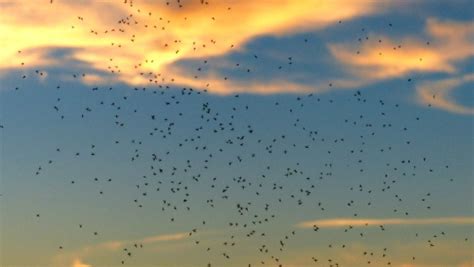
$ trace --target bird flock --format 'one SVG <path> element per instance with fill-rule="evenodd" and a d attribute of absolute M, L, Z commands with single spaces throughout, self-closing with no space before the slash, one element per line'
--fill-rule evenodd
<path fill-rule="evenodd" d="M 62 138 L 39 158 L 35 166 L 24 166 L 31 170 L 31 179 L 47 181 L 55 169 L 72 167 L 62 179 L 53 181 L 100 206 L 111 205 L 107 198 L 112 198 L 123 213 L 149 221 L 158 216 L 161 221 L 154 226 L 157 232 L 169 232 L 179 228 L 186 233 L 182 240 L 198 253 L 195 266 L 394 266 L 400 259 L 400 255 L 385 246 L 383 240 L 399 228 L 391 224 L 364 222 L 365 218 L 399 218 L 407 221 L 421 217 L 437 217 L 436 194 L 424 183 L 432 177 L 446 177 L 436 181 L 444 188 L 456 183 L 456 177 L 451 175 L 450 159 L 437 160 L 443 156 L 417 145 L 421 138 L 416 132 L 425 128 L 424 115 L 405 111 L 399 99 L 381 98 L 361 89 L 342 92 L 342 96 L 316 92 L 258 96 L 236 93 L 223 96 L 212 95 L 212 81 L 204 88 L 181 87 L 159 73 L 141 70 L 143 62 L 136 62 L 134 75 L 145 78 L 147 84 L 140 86 L 112 82 L 71 89 L 74 84 L 91 75 L 86 68 L 69 68 L 67 75 L 55 77 L 54 72 L 26 65 L 22 60 L 22 51 L 18 51 L 18 64 L 26 70 L 17 78 L 19 82 L 12 89 L 21 99 L 28 90 L 47 94 L 46 112 L 60 132 L 51 129 L 51 144 L 55 143 L 55 134 L 61 135 L 73 124 L 77 135 L 82 135 L 77 144 L 63 143 Z M 131 0 L 123 1 L 131 13 L 104 30 L 91 29 L 90 34 L 107 39 L 108 32 L 123 32 L 131 36 L 128 44 L 111 42 L 111 47 L 133 46 L 135 40 L 140 38 L 137 28 L 166 31 L 167 25 L 175 22 L 136 6 Z M 249 58 L 228 65 L 229 69 L 245 79 L 262 71 L 253 69 L 256 65 L 282 80 L 293 67 L 300 64 L 298 56 L 282 53 L 285 62 L 275 65 L 257 63 L 262 60 L 261 51 L 247 51 Z M 140 259 L 152 242 L 144 238 L 122 243 L 107 266 L 141 266 Z M 93 244 L 110 241 L 108 230 L 115 226 L 101 227 L 98 219 L 76 222 L 63 226 L 69 231 L 78 233 Z M 449 228 L 440 227 L 430 231 L 416 228 L 411 240 L 425 244 L 428 251 L 449 236 Z M 191 79 L 206 79 L 213 57 L 202 59 L 189 74 Z M 299 241 L 315 249 L 301 256 L 308 265 L 292 265 L 296 256 L 290 252 L 298 251 Z M 66 253 L 75 245 L 65 237 L 56 241 L 56 254 Z M 121 65 L 110 58 L 110 62 L 103 62 L 112 77 L 123 72 Z M 54 211 L 38 209 L 30 218 L 40 224 Z M 363 248 L 355 252 L 351 242 L 376 242 L 378 249 Z M 165 47 L 172 46 L 176 54 L 180 53 L 179 44 L 190 40 L 161 40 Z M 329 227 L 319 222 L 338 217 L 347 219 L 347 223 Z M 212 49 L 213 43 L 226 41 L 212 39 L 206 44 L 193 43 L 193 50 Z M 160 23 L 145 26 L 135 15 L 137 11 Z M 422 257 L 414 250 L 402 260 L 416 265 Z M 188 1 L 175 0 L 159 4 L 184 9 Z M 356 44 L 370 40 L 364 27 L 357 34 Z M 297 41 L 297 46 L 312 46 L 313 39 L 306 36 Z M 410 87 L 415 77 L 406 77 L 399 87 Z M 344 254 L 354 254 L 353 263 L 348 265 Z M 470 247 L 469 233 L 465 233 L 463 246 Z M 191 256 L 176 259 L 177 267 L 182 260 L 194 261 Z M 159 257 L 146 266 L 161 266 Z M 1 130 L 6 134 L 10 125 L 2 123 Z M 212 5 L 212 1 L 200 0 L 201 6 Z M 385 26 L 392 29 L 398 25 L 388 21 Z M 78 24 L 88 18 L 78 14 Z M 221 77 L 223 81 L 234 79 L 233 75 Z M 331 91 L 334 83 L 329 81 L 326 90 Z M 36 83 L 41 90 L 25 86 Z M 301 221 L 312 221 L 309 225 L 301 226 Z M 45 76 L 48 82 L 46 87 L 41 81 Z M 404 49 L 401 42 L 394 50 Z M 209 14 L 209 20 L 216 20 L 213 14 Z M 51 0 L 50 5 L 54 8 L 56 1 Z M 115 236 L 116 241 L 126 237 Z"/>

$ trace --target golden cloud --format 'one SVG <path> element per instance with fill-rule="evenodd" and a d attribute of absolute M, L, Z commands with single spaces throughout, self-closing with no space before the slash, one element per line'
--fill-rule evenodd
<path fill-rule="evenodd" d="M 474 224 L 474 217 L 441 217 L 439 218 L 415 218 L 409 219 L 399 218 L 377 219 L 370 219 L 372 218 L 362 219 L 342 218 L 305 221 L 297 224 L 297 227 L 302 228 L 312 228 L 315 226 L 322 228 L 338 228 L 352 226 L 364 226 L 373 227 L 383 225 L 432 225 L 439 224 L 448 225 L 452 224 L 457 225 L 469 225 Z"/>
<path fill-rule="evenodd" d="M 434 19 L 427 20 L 426 32 L 432 39 L 431 43 L 415 38 L 406 38 L 399 41 L 395 41 L 386 36 L 370 36 L 369 41 L 364 42 L 360 47 L 355 47 L 345 44 L 330 44 L 329 48 L 332 54 L 336 59 L 344 64 L 353 75 L 368 82 L 373 82 L 379 80 L 399 77 L 412 72 L 434 72 L 453 73 L 457 71 L 455 63 L 466 59 L 474 55 L 474 22 L 464 22 L 442 21 Z"/>
<path fill-rule="evenodd" d="M 75 259 L 72 264 L 72 267 L 92 267 L 92 265 L 87 264 L 83 263 L 80 259 Z"/>
<path fill-rule="evenodd" d="M 156 84 L 173 84 L 187 86 L 197 86 L 198 82 L 188 74 L 184 75 L 182 71 L 175 71 L 170 66 L 180 60 L 202 58 L 226 54 L 240 48 L 252 38 L 263 35 L 281 35 L 325 27 L 336 22 L 376 12 L 384 8 L 387 4 L 369 0 L 322 0 L 318 1 L 310 0 L 226 1 L 216 1 L 209 5 L 196 1 L 185 1 L 180 8 L 174 2 L 171 6 L 152 4 L 152 1 L 116 2 L 90 1 L 54 1 L 53 3 L 21 0 L 6 4 L 0 4 L 2 15 L 0 19 L 0 35 L 9 37 L 1 39 L 0 69 L 20 68 L 22 62 L 27 66 L 46 66 L 59 63 L 57 58 L 46 57 L 46 53 L 49 49 L 60 48 L 72 48 L 71 58 L 85 62 L 97 70 L 113 73 L 119 80 L 133 85 Z M 282 86 L 277 83 L 253 85 L 233 83 L 220 78 L 203 76 L 199 80 L 199 85 L 206 84 L 210 92 L 225 93 L 244 91 L 260 93 L 308 90 L 305 86 L 285 82 Z M 93 77 L 85 82 L 101 82 L 100 77 Z"/>
<path fill-rule="evenodd" d="M 463 76 L 436 81 L 426 82 L 417 87 L 417 100 L 420 104 L 429 105 L 436 108 L 448 111 L 453 113 L 474 115 L 474 108 L 470 107 L 463 106 L 457 103 L 452 97 L 450 93 L 457 87 L 462 85 L 466 83 L 474 81 L 474 74 L 468 74 Z"/>

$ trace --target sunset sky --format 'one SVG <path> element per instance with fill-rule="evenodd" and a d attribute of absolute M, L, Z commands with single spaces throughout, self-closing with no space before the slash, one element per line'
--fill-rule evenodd
<path fill-rule="evenodd" d="M 247 1 L 233 0 L 119 0 L 0 0 L 0 266 L 47 266 L 64 267 L 119 266 L 198 267 L 276 266 L 297 267 L 324 266 L 473 267 L 474 216 L 473 211 L 474 148 L 473 139 L 474 29 L 472 1 L 278 0 Z"/>

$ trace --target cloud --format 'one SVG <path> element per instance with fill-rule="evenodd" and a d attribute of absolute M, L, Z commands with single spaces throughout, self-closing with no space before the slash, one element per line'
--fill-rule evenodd
<path fill-rule="evenodd" d="M 390 37 L 380 36 L 370 36 L 369 41 L 364 42 L 360 47 L 344 44 L 330 44 L 329 48 L 333 56 L 346 67 L 350 74 L 369 83 L 385 79 L 400 77 L 415 72 L 429 72 L 454 73 L 458 70 L 455 63 L 465 60 L 474 55 L 474 48 L 473 44 L 474 36 L 474 22 L 465 22 L 443 21 L 435 19 L 428 19 L 426 26 L 427 35 L 433 40 L 428 43 L 418 38 L 411 37 L 405 38 L 399 41 L 394 41 Z"/>
<path fill-rule="evenodd" d="M 266 95 L 264 94 L 291 93 L 307 93 L 321 91 L 325 90 L 323 86 L 317 85 L 307 85 L 284 80 L 274 79 L 270 81 L 253 81 L 249 80 L 245 81 L 240 81 L 226 80 L 218 77 L 218 75 L 209 75 L 204 79 L 200 80 L 189 78 L 181 71 L 179 71 L 180 74 L 176 76 L 173 80 L 174 83 L 189 86 L 195 88 L 200 88 L 212 93 L 220 95 L 226 95 L 234 93 L 250 93 Z"/>
<path fill-rule="evenodd" d="M 86 264 L 80 261 L 82 260 L 79 259 L 75 259 L 72 264 L 72 267 L 92 267 L 92 265 Z"/>
<path fill-rule="evenodd" d="M 79 77 L 81 82 L 89 85 L 122 82 L 135 86 L 178 86 L 204 90 L 216 94 L 248 93 L 265 94 L 322 92 L 331 89 L 354 89 L 383 80 L 401 77 L 414 72 L 455 74 L 459 71 L 456 64 L 474 55 L 474 22 L 457 22 L 431 18 L 426 21 L 425 31 L 430 40 L 430 44 L 418 37 L 408 36 L 398 41 L 390 37 L 373 35 L 359 47 L 343 43 L 328 44 L 329 52 L 347 72 L 338 77 L 330 77 L 312 82 L 293 82 L 290 77 L 267 77 L 265 81 L 260 78 L 249 79 L 225 78 L 213 67 L 197 76 L 177 63 L 187 60 L 204 60 L 214 57 L 222 57 L 237 51 L 243 51 L 249 41 L 264 35 L 280 36 L 324 28 L 342 20 L 347 20 L 385 11 L 389 5 L 380 1 L 365 0 L 351 1 L 346 0 L 320 1 L 307 0 L 231 1 L 219 1 L 208 5 L 195 1 L 183 2 L 181 9 L 174 3 L 169 6 L 146 0 L 123 3 L 86 0 L 78 1 L 54 1 L 52 5 L 32 1 L 21 0 L 0 5 L 4 15 L 0 18 L 0 34 L 8 37 L 0 40 L 0 69 L 6 70 L 39 67 L 63 66 L 68 62 L 81 62 L 95 71 Z M 437 102 L 430 101 L 435 107 L 458 113 L 472 114 L 472 109 L 458 105 L 447 94 L 438 96 Z M 425 103 L 427 90 L 422 86 L 418 92 L 418 103 Z M 52 51 L 68 49 L 66 56 L 57 56 Z M 334 84 L 330 89 L 328 83 Z M 338 68 L 332 65 L 327 68 Z"/>
<path fill-rule="evenodd" d="M 110 241 L 102 243 L 95 245 L 95 249 L 96 248 L 111 250 L 116 250 L 124 246 L 132 244 L 149 244 L 159 242 L 173 241 L 182 240 L 187 238 L 190 236 L 189 233 L 185 232 L 180 232 L 182 233 L 179 233 L 159 235 L 150 236 L 139 239 L 134 240 L 130 240 Z"/>
<path fill-rule="evenodd" d="M 417 218 L 407 219 L 399 218 L 377 219 L 372 218 L 360 219 L 346 218 L 326 219 L 307 221 L 302 222 L 295 225 L 300 228 L 311 228 L 315 227 L 324 228 L 338 228 L 352 226 L 364 226 L 373 227 L 383 225 L 434 225 L 438 224 L 447 225 L 453 224 L 454 225 L 469 225 L 474 224 L 474 217 L 441 217 L 437 218 Z"/>
<path fill-rule="evenodd" d="M 316 1 L 312 0 L 224 1 L 216 1 L 209 5 L 196 1 L 183 3 L 183 7 L 177 7 L 175 3 L 169 6 L 151 1 L 143 1 L 133 4 L 127 3 L 95 1 L 55 1 L 51 4 L 21 0 L 1 5 L 3 15 L 0 19 L 0 35 L 9 37 L 1 40 L 0 69 L 20 68 L 22 62 L 27 66 L 45 66 L 61 63 L 45 56 L 49 50 L 59 48 L 72 48 L 71 58 L 86 62 L 94 69 L 114 74 L 118 80 L 134 85 L 155 84 L 171 84 L 187 86 L 195 85 L 190 75 L 181 71 L 172 71 L 170 67 L 175 63 L 184 59 L 202 59 L 214 56 L 221 56 L 242 48 L 251 39 L 264 35 L 285 35 L 322 28 L 342 20 L 346 20 L 378 12 L 384 9 L 388 4 L 370 0 L 334 0 Z M 225 93 L 240 91 L 263 93 L 308 90 L 305 85 L 298 85 L 287 82 L 280 86 L 276 83 L 266 84 L 248 84 L 223 82 L 211 76 L 203 76 L 202 80 L 210 78 L 206 83 L 210 92 Z M 98 77 L 91 77 L 84 82 L 93 82 L 110 81 Z"/>
<path fill-rule="evenodd" d="M 342 65 L 346 69 L 353 80 L 358 80 L 352 87 L 357 87 L 365 84 L 369 84 L 384 80 L 402 77 L 414 73 L 446 73 L 451 76 L 456 75 L 459 71 L 458 64 L 474 56 L 474 22 L 443 21 L 432 18 L 426 21 L 426 33 L 430 38 L 430 42 L 423 41 L 419 38 L 407 37 L 397 42 L 386 36 L 370 36 L 369 41 L 364 42 L 360 47 L 355 47 L 345 44 L 330 44 L 329 48 L 331 53 Z M 454 88 L 464 83 L 472 81 L 473 75 L 468 75 L 437 81 L 429 81 L 417 86 L 417 102 L 424 105 L 429 104 L 434 107 L 454 113 L 465 114 L 474 114 L 474 108 L 460 106 L 449 94 Z"/>
<path fill-rule="evenodd" d="M 459 104 L 452 98 L 450 93 L 458 87 L 466 83 L 474 81 L 474 74 L 468 74 L 463 76 L 452 78 L 435 81 L 426 82 L 421 84 L 422 85 L 417 86 L 417 100 L 420 104 L 427 105 L 444 110 L 449 112 L 461 114 L 467 114 L 474 115 L 474 108 L 470 107 L 463 106 Z"/>
<path fill-rule="evenodd" d="M 147 244 L 151 244 L 159 242 L 177 241 L 186 239 L 191 235 L 187 232 L 182 232 L 180 233 L 166 234 L 160 235 L 156 235 L 144 237 L 140 239 L 130 240 L 119 240 L 109 241 L 87 246 L 75 250 L 69 251 L 64 251 L 60 254 L 56 256 L 54 260 L 55 264 L 54 266 L 88 267 L 92 267 L 92 265 L 84 264 L 83 259 L 91 256 L 97 254 L 117 251 L 122 248 L 126 247 L 127 245 L 140 244 L 144 245 Z"/>
<path fill-rule="evenodd" d="M 166 241 L 170 241 L 181 240 L 186 238 L 189 237 L 189 233 L 175 233 L 177 234 L 160 235 L 152 236 L 141 239 L 141 240 L 138 242 L 147 244 L 152 243 Z"/>

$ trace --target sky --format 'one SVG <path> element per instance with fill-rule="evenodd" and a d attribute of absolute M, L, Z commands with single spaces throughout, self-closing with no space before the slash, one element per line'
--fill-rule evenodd
<path fill-rule="evenodd" d="M 0 266 L 46 266 L 69 267 L 124 266 L 194 267 L 280 266 L 293 267 L 328 266 L 473 267 L 474 216 L 473 211 L 473 133 L 474 29 L 472 1 L 276 0 L 251 1 L 235 0 L 130 1 L 0 0 L 0 217 Z"/>

